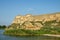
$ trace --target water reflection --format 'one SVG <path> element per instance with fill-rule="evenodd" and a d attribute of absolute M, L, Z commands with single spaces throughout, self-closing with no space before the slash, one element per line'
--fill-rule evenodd
<path fill-rule="evenodd" d="M 0 40 L 60 40 L 60 38 L 55 37 L 51 37 L 43 36 L 11 36 L 3 35 L 4 30 L 0 30 Z"/>

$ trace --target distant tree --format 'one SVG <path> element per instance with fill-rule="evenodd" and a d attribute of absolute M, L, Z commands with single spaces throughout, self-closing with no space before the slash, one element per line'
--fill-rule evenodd
<path fill-rule="evenodd" d="M 0 25 L 0 30 L 2 28 L 6 28 L 6 25 Z"/>
<path fill-rule="evenodd" d="M 4 28 L 6 28 L 6 25 L 1 26 Z"/>

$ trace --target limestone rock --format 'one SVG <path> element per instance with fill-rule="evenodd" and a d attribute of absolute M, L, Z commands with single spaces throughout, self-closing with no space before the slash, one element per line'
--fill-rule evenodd
<path fill-rule="evenodd" d="M 47 21 L 53 21 L 53 20 L 56 20 L 56 22 L 60 22 L 60 13 L 55 13 L 55 14 L 45 14 L 45 15 L 30 15 L 28 14 L 29 15 L 21 16 L 21 15 L 19 15 L 15 17 L 14 21 L 12 22 L 12 25 L 14 22 L 15 24 L 20 24 L 21 28 L 23 28 L 23 29 L 37 30 L 44 26 L 44 25 L 42 25 L 42 22 L 44 24 L 45 22 L 47 22 Z M 41 23 L 36 23 L 38 21 L 41 22 Z M 57 25 L 57 23 L 51 25 Z M 31 22 L 33 22 L 33 24 Z M 33 25 L 33 24 L 35 24 Z M 23 24 L 24 24 L 24 25 Z M 22 25 L 22 26 L 21 25 Z M 18 27 L 17 28 L 18 28 Z"/>

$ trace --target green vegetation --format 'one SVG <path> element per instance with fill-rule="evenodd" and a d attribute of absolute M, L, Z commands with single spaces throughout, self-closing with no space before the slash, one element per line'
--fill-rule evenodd
<path fill-rule="evenodd" d="M 7 30 L 3 33 L 5 34 L 12 35 L 36 35 L 49 34 L 60 34 L 60 26 L 59 28 L 57 27 L 52 28 L 50 27 L 44 27 L 39 30 L 29 30 L 19 29 Z"/>
<path fill-rule="evenodd" d="M 10 30 L 6 30 L 4 33 L 4 34 L 13 35 L 35 35 L 48 34 L 60 34 L 60 28 L 53 28 L 43 27 L 45 28 L 41 28 L 40 30 L 29 30 L 19 29 L 15 30 L 17 29 Z"/>
<path fill-rule="evenodd" d="M 3 29 L 7 27 L 4 25 L 1 26 L 0 24 L 0 29 Z"/>

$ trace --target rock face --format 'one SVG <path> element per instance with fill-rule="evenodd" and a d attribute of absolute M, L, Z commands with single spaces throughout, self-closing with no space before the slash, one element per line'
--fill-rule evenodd
<path fill-rule="evenodd" d="M 29 14 L 25 16 L 19 16 L 19 15 L 15 17 L 14 21 L 11 23 L 20 23 L 21 24 L 27 21 L 43 21 L 44 22 L 53 20 L 60 21 L 60 13 L 55 13 L 57 14 L 52 14 L 40 15 L 29 15 Z"/>
<path fill-rule="evenodd" d="M 32 15 L 20 16 L 18 14 L 18 17 L 17 15 L 12 23 L 20 23 L 20 25 L 25 22 L 28 21 L 33 21 L 33 19 L 34 19 Z"/>
<path fill-rule="evenodd" d="M 52 13 L 54 14 L 50 14 L 40 15 L 28 15 L 30 14 L 23 16 L 19 15 L 15 17 L 14 22 L 13 20 L 12 24 L 19 24 L 21 26 L 15 28 L 18 28 L 30 30 L 37 30 L 41 28 L 41 26 L 42 28 L 45 22 L 56 20 L 54 21 L 59 22 L 60 22 L 60 13 Z M 53 24 L 51 25 L 54 25 L 54 22 Z M 55 23 L 56 24 L 57 26 L 57 23 Z"/>

